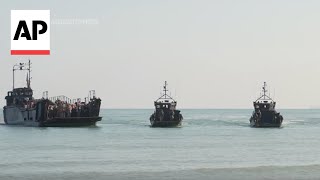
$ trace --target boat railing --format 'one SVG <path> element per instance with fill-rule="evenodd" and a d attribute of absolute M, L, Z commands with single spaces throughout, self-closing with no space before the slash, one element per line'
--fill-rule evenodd
<path fill-rule="evenodd" d="M 79 103 L 84 104 L 82 103 L 87 104 L 91 101 L 95 99 L 96 99 L 95 92 L 95 90 L 90 90 L 92 91 L 89 91 L 88 97 L 86 97 L 85 96 L 84 101 L 83 103 L 81 98 L 72 99 L 68 97 L 63 95 L 51 97 L 48 97 L 48 91 L 44 91 L 43 94 L 42 99 L 47 99 L 53 102 L 56 102 L 58 100 L 71 104 Z"/>
<path fill-rule="evenodd" d="M 70 98 L 66 96 L 62 95 L 60 96 L 48 97 L 47 99 L 53 102 L 56 102 L 58 100 L 69 103 L 72 104 L 70 103 L 75 102 Z"/>

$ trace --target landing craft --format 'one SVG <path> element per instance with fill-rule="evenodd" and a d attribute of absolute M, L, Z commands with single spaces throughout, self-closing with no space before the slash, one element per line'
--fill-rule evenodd
<path fill-rule="evenodd" d="M 83 102 L 79 99 L 73 101 L 65 96 L 61 96 L 49 98 L 46 91 L 41 99 L 35 99 L 33 96 L 33 91 L 31 88 L 31 64 L 29 59 L 29 63 L 21 63 L 13 66 L 13 90 L 8 92 L 6 98 L 6 106 L 3 107 L 4 122 L 9 125 L 22 125 L 26 126 L 49 127 L 86 126 L 95 125 L 97 121 L 101 121 L 102 118 L 99 116 L 101 101 L 101 99 L 95 96 L 95 91 L 90 91 L 88 98 L 85 98 L 85 102 Z M 27 87 L 15 88 L 14 84 L 15 74 L 18 70 L 22 71 L 27 70 Z"/>
<path fill-rule="evenodd" d="M 164 90 L 163 88 L 164 94 L 154 102 L 155 109 L 154 113 L 150 116 L 150 119 L 151 127 L 173 127 L 180 126 L 183 118 L 179 110 L 176 110 L 177 101 L 176 101 L 171 97 L 167 94 L 167 83 L 165 80 Z"/>
<path fill-rule="evenodd" d="M 254 108 L 254 110 L 250 119 L 250 126 L 253 127 L 281 127 L 282 121 L 283 123 L 283 118 L 281 114 L 275 110 L 276 102 L 272 100 L 269 96 L 266 95 L 267 91 L 266 86 L 266 82 L 264 82 L 264 85 L 262 89 L 262 93 L 263 93 L 257 100 L 253 102 Z"/>

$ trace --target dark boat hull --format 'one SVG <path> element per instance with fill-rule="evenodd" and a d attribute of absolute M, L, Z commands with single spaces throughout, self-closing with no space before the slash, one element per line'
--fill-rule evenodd
<path fill-rule="evenodd" d="M 54 118 L 44 121 L 39 125 L 42 127 L 79 127 L 88 126 L 92 126 L 96 124 L 96 122 L 101 121 L 102 117 L 69 117 L 65 118 Z"/>
<path fill-rule="evenodd" d="M 169 116 L 165 116 L 168 118 L 160 118 L 154 114 L 151 115 L 150 118 L 151 127 L 174 127 L 181 126 L 181 123 L 183 119 L 182 115 L 179 113 L 178 112 L 174 118 L 169 118 Z"/>
<path fill-rule="evenodd" d="M 254 105 L 255 109 L 253 112 L 251 117 L 249 121 L 250 121 L 250 126 L 253 127 L 281 127 L 283 120 L 283 116 L 278 112 L 274 110 L 275 103 L 255 103 Z"/>
<path fill-rule="evenodd" d="M 282 123 L 265 123 L 261 122 L 263 123 L 255 122 L 250 122 L 250 126 L 252 127 L 261 128 L 266 128 L 270 127 L 273 128 L 271 127 L 277 128 L 281 127 Z"/>
<path fill-rule="evenodd" d="M 262 118 L 254 115 L 250 118 L 250 126 L 253 127 L 281 127 L 283 121 L 283 117 L 280 115 L 270 115 L 272 113 L 268 113 L 269 115 L 269 116 L 263 115 L 262 114 Z"/>
<path fill-rule="evenodd" d="M 150 120 L 151 126 L 152 127 L 176 127 L 181 126 L 181 120 L 179 121 L 156 121 Z"/>

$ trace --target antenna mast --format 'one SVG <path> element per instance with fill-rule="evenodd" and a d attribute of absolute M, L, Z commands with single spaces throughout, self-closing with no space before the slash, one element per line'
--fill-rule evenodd
<path fill-rule="evenodd" d="M 31 80 L 31 62 L 29 58 L 28 65 L 28 70 L 29 74 L 28 78 L 27 87 L 30 88 Z"/>
<path fill-rule="evenodd" d="M 30 88 L 31 76 L 31 65 L 30 58 L 28 63 L 20 63 L 13 66 L 13 90 L 15 87 L 15 71 L 19 70 L 23 71 L 24 70 L 28 71 L 26 81 L 27 79 L 27 88 Z"/>
<path fill-rule="evenodd" d="M 160 100 L 161 99 L 173 99 L 171 100 L 175 101 L 171 96 L 166 93 L 168 92 L 167 85 L 168 85 L 166 80 L 165 83 L 163 87 L 163 89 L 164 93 L 162 94 L 161 95 L 156 101 Z"/>
<path fill-rule="evenodd" d="M 167 98 L 167 90 L 168 92 L 167 87 L 167 81 L 165 81 L 164 90 L 163 89 L 165 98 Z"/>
<path fill-rule="evenodd" d="M 265 100 L 266 98 L 265 99 L 267 91 L 266 86 L 266 82 L 264 82 L 263 91 L 263 96 Z"/>

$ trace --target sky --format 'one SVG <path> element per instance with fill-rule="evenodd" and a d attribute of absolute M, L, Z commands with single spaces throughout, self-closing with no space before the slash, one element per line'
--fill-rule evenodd
<path fill-rule="evenodd" d="M 172 95 L 178 102 L 178 108 L 253 108 L 252 102 L 258 97 L 264 81 L 268 83 L 269 91 L 277 103 L 277 108 L 320 108 L 320 82 L 318 81 L 320 64 L 320 1 L 304 0 L 241 0 L 121 0 L 61 1 L 63 0 L 49 1 L 34 0 L 24 1 L 12 0 L 0 3 L 0 19 L 2 23 L 0 30 L 0 106 L 5 106 L 5 94 L 12 89 L 12 66 L 19 62 L 32 61 L 32 87 L 36 98 L 42 97 L 42 91 L 49 91 L 49 96 L 65 95 L 73 99 L 86 97 L 89 90 L 95 89 L 97 94 L 102 100 L 102 108 L 153 108 L 153 101 L 159 97 L 164 81 L 168 81 L 168 87 Z M 10 56 L 10 10 L 18 10 L 47 9 L 51 10 L 51 56 Z M 89 23 L 60 23 L 64 20 L 85 20 Z M 20 73 L 16 86 L 22 86 L 25 79 Z"/>

